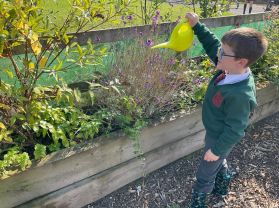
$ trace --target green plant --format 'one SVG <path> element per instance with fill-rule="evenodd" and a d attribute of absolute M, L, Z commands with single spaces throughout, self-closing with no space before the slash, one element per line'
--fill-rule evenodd
<path fill-rule="evenodd" d="M 184 58 L 181 58 L 171 51 L 167 50 L 151 50 L 150 47 L 154 42 L 149 39 L 145 41 L 141 39 L 132 42 L 128 48 L 117 54 L 111 65 L 112 68 L 101 81 L 102 85 L 112 90 L 101 89 L 94 91 L 95 99 L 93 107 L 99 106 L 100 109 L 105 107 L 109 112 L 113 112 L 114 118 L 116 118 L 115 114 L 119 115 L 118 120 L 123 122 L 119 122 L 125 125 L 120 128 L 130 127 L 134 125 L 138 119 L 150 120 L 151 119 L 158 119 L 179 110 L 184 110 L 190 106 L 194 106 L 202 101 L 207 86 L 207 82 L 210 78 L 212 74 L 210 70 L 213 66 L 207 58 L 199 64 L 196 61 Z M 129 110 L 124 104 L 127 100 L 134 107 Z M 114 121 L 115 124 L 119 123 Z"/>
<path fill-rule="evenodd" d="M 24 1 L 20 0 L 14 0 L 10 1 L 0 0 L 0 57 L 11 62 L 12 68 L 0 68 L 1 77 L 5 74 L 9 77 L 7 82 L 0 78 L 0 146 L 1 178 L 10 170 L 17 170 L 20 166 L 21 170 L 29 167 L 30 159 L 40 159 L 50 152 L 79 143 L 83 139 L 93 138 L 98 133 L 102 118 L 95 115 L 86 115 L 77 105 L 82 99 L 78 90 L 69 89 L 58 76 L 58 72 L 65 72 L 77 65 L 81 67 L 87 65 L 100 64 L 102 59 L 106 54 L 106 50 L 101 48 L 97 49 L 89 39 L 87 45 L 82 47 L 74 38 L 79 32 L 95 28 L 121 15 L 128 5 L 128 1 L 105 1 L 94 2 L 90 0 L 69 0 L 69 9 L 61 25 L 54 22 L 55 14 L 44 10 L 41 0 Z M 54 86 L 44 87 L 37 84 L 43 75 L 54 76 L 57 82 Z M 24 55 L 16 55 L 20 52 Z M 66 34 L 71 31 L 71 35 Z"/>
<path fill-rule="evenodd" d="M 140 0 L 141 4 L 142 20 L 143 24 L 148 24 L 152 18 L 152 16 L 156 11 L 157 10 L 158 10 L 160 5 L 165 2 L 163 1 L 157 0 L 149 2 L 150 1 L 144 0 Z M 151 5 L 148 5 L 149 4 Z"/>
<path fill-rule="evenodd" d="M 142 0 L 138 1 L 132 1 L 126 14 L 122 16 L 121 20 L 124 25 L 128 25 L 135 26 L 133 25 L 152 24 L 158 24 L 158 22 L 172 22 L 176 21 L 182 17 L 184 17 L 187 11 L 191 11 L 191 8 L 189 6 L 182 4 L 174 4 L 167 1 L 155 0 L 149 1 L 145 0 Z M 197 12 L 201 11 L 197 8 Z"/>
<path fill-rule="evenodd" d="M 199 9 L 201 10 L 200 15 L 200 17 L 205 18 L 212 17 L 221 16 L 229 10 L 229 7 L 231 3 L 231 0 L 185 0 L 186 3 L 191 4 L 194 12 L 197 12 L 196 5 L 199 5 Z"/>
<path fill-rule="evenodd" d="M 41 144 L 37 144 L 35 145 L 34 156 L 36 160 L 37 160 L 45 157 L 46 155 L 46 146 Z"/>
<path fill-rule="evenodd" d="M 90 110 L 96 112 L 95 115 L 102 120 L 103 125 L 100 130 L 104 133 L 109 133 L 120 129 L 131 139 L 132 139 L 135 152 L 136 155 L 141 155 L 141 149 L 139 140 L 139 136 L 141 131 L 147 124 L 147 120 L 143 116 L 141 107 L 137 104 L 132 96 L 127 96 L 123 90 L 119 91 L 115 86 L 111 86 L 111 90 L 103 89 L 95 93 L 96 99 L 93 106 L 91 106 Z"/>
<path fill-rule="evenodd" d="M 112 63 L 113 68 L 108 75 L 108 80 L 113 82 L 115 86 L 125 94 L 133 97 L 137 105 L 141 108 L 143 117 L 148 118 L 152 117 L 157 112 L 163 109 L 167 110 L 167 104 L 171 101 L 171 97 L 179 84 L 179 78 L 171 75 L 175 75 L 175 67 L 173 63 L 176 60 L 169 56 L 165 57 L 159 53 L 150 49 L 143 40 L 134 44 L 123 53 L 119 53 L 115 59 L 117 63 Z"/>
<path fill-rule="evenodd" d="M 169 206 L 167 207 L 171 208 L 179 208 L 181 207 L 177 204 L 173 203 Z"/>
<path fill-rule="evenodd" d="M 278 13 L 275 12 L 268 16 L 267 25 L 264 31 L 265 34 L 268 40 L 269 44 L 267 52 L 251 67 L 254 73 L 259 81 L 269 81 L 274 83 L 275 84 L 279 85 L 279 31 L 279 24 Z"/>
<path fill-rule="evenodd" d="M 30 167 L 31 166 L 31 162 L 28 154 L 25 152 L 22 153 L 17 147 L 13 147 L 15 148 L 11 148 L 4 156 L 2 160 L 0 160 L 0 179 L 3 179 L 7 177 L 20 171 L 22 171 Z"/>

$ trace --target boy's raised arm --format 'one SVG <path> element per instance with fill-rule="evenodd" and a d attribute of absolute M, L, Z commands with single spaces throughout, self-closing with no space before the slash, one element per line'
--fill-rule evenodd
<path fill-rule="evenodd" d="M 217 65 L 218 60 L 217 55 L 218 48 L 221 46 L 221 42 L 220 41 L 205 25 L 200 23 L 199 20 L 198 15 L 194 13 L 188 13 L 187 12 L 186 17 L 189 21 L 189 22 L 193 29 L 195 34 L 205 50 L 210 59 Z"/>

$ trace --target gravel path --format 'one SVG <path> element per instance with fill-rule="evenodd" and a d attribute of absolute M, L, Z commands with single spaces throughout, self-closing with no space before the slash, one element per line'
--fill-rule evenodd
<path fill-rule="evenodd" d="M 257 13 L 264 12 L 265 8 L 266 8 L 266 4 L 253 4 L 252 9 L 252 13 Z M 232 6 L 230 10 L 230 11 L 236 15 L 240 15 L 243 14 L 243 10 L 244 4 L 242 3 L 241 2 L 238 9 L 236 9 L 236 5 L 234 3 Z M 247 5 L 246 12 L 246 14 L 249 14 L 249 5 Z"/>
<path fill-rule="evenodd" d="M 230 166 L 238 171 L 238 174 L 231 184 L 231 190 L 228 196 L 223 199 L 210 197 L 210 207 L 229 208 L 279 208 L 279 112 L 253 125 L 241 143 L 236 146 L 230 155 L 228 159 Z M 191 187 L 194 181 L 195 173 L 200 158 L 201 150 L 188 156 L 178 160 L 136 181 L 131 183 L 107 196 L 85 207 L 96 208 L 181 208 L 186 207 L 190 200 Z"/>

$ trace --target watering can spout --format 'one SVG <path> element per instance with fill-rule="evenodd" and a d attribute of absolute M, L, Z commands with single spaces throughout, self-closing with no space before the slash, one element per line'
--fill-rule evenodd
<path fill-rule="evenodd" d="M 171 34 L 170 39 L 168 42 L 163 43 L 153 46 L 152 49 L 161 48 L 167 48 L 172 49 L 178 52 L 181 52 L 186 50 L 192 46 L 194 37 L 194 33 L 190 24 L 188 23 L 190 22 L 181 22 L 176 25 Z"/>
<path fill-rule="evenodd" d="M 153 48 L 151 49 L 164 48 L 171 48 L 170 44 L 168 43 L 170 42 L 163 42 L 165 43 L 158 44 L 150 48 Z"/>

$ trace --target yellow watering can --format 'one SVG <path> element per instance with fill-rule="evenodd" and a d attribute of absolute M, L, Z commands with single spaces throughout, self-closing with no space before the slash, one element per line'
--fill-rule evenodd
<path fill-rule="evenodd" d="M 181 22 L 176 25 L 171 34 L 170 40 L 167 42 L 156 45 L 152 47 L 152 49 L 159 48 L 169 48 L 174 50 L 178 52 L 181 52 L 186 50 L 191 47 L 192 43 L 193 45 L 194 33 L 191 26 L 187 20 L 187 22 L 183 21 L 185 22 Z"/>

